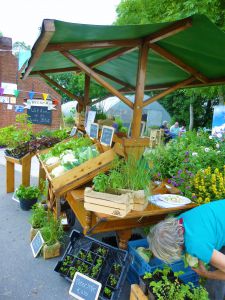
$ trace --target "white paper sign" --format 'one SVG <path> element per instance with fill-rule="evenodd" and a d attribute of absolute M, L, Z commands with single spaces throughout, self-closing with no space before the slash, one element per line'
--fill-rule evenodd
<path fill-rule="evenodd" d="M 90 134 L 90 127 L 92 123 L 94 123 L 95 118 L 96 114 L 96 111 L 89 111 L 88 114 L 86 127 L 85 129 L 88 134 Z"/>
<path fill-rule="evenodd" d="M 57 105 L 53 105 L 51 100 L 47 100 L 33 99 L 28 99 L 27 102 L 24 103 L 26 109 L 30 109 L 32 105 L 33 106 L 37 106 L 48 107 L 48 110 L 56 110 L 55 106 Z"/>
<path fill-rule="evenodd" d="M 13 106 L 10 104 L 8 104 L 7 107 L 8 110 L 12 110 Z"/>
<path fill-rule="evenodd" d="M 10 97 L 2 96 L 0 96 L 0 103 L 10 103 Z"/>
<path fill-rule="evenodd" d="M 4 88 L 4 94 L 14 95 L 12 94 L 14 94 L 14 90 L 17 90 L 17 84 L 11 83 L 6 83 L 2 82 L 1 85 L 2 88 Z"/>

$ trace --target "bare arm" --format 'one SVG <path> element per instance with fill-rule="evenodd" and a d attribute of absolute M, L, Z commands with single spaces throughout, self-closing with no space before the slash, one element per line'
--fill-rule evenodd
<path fill-rule="evenodd" d="M 213 253 L 210 263 L 212 263 L 210 264 L 219 270 L 212 271 L 208 271 L 205 267 L 201 261 L 199 261 L 199 268 L 193 270 L 201 276 L 209 279 L 224 280 L 225 280 L 225 255 L 220 252 L 216 250 L 214 250 Z"/>

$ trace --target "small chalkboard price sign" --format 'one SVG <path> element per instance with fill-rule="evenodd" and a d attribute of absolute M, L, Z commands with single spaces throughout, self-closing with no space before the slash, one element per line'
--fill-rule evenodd
<path fill-rule="evenodd" d="M 78 139 L 79 138 L 84 136 L 84 133 L 83 132 L 78 130 L 77 135 Z"/>
<path fill-rule="evenodd" d="M 114 133 L 115 128 L 107 126 L 103 126 L 102 129 L 101 137 L 100 139 L 100 143 L 106 146 L 111 146 Z"/>
<path fill-rule="evenodd" d="M 48 107 L 36 106 L 31 106 L 31 108 L 26 110 L 29 117 L 29 120 L 34 124 L 42 124 L 51 125 L 52 121 L 52 110 L 49 110 Z"/>
<path fill-rule="evenodd" d="M 44 244 L 44 240 L 42 236 L 40 231 L 39 230 L 33 239 L 30 244 L 34 258 L 35 256 L 36 258 L 39 253 Z"/>
<path fill-rule="evenodd" d="M 72 137 L 76 134 L 77 130 L 77 127 L 73 127 L 70 133 L 70 137 Z"/>
<path fill-rule="evenodd" d="M 70 287 L 69 294 L 79 300 L 97 300 L 101 289 L 101 283 L 94 280 L 90 278 L 85 275 L 78 272 L 76 272 L 71 285 Z"/>
<path fill-rule="evenodd" d="M 91 139 L 98 139 L 99 125 L 100 124 L 95 123 L 91 123 L 90 128 L 90 135 L 89 135 Z"/>

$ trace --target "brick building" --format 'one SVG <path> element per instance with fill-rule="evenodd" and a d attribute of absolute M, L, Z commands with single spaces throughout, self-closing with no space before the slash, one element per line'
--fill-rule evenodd
<path fill-rule="evenodd" d="M 49 94 L 51 100 L 55 99 L 58 100 L 57 110 L 52 110 L 52 121 L 51 125 L 47 125 L 35 124 L 33 126 L 35 132 L 42 130 L 46 128 L 51 129 L 56 129 L 60 127 L 61 111 L 61 96 L 44 81 L 39 78 L 28 78 L 25 80 L 20 80 L 20 74 L 18 71 L 18 60 L 12 53 L 12 39 L 5 37 L 0 37 L 0 49 L 3 51 L 0 51 L 0 83 L 10 83 L 17 84 L 17 90 L 21 91 L 16 101 L 16 105 L 24 105 L 24 103 L 28 98 L 28 92 L 33 90 L 35 92 L 40 93 L 35 95 L 35 99 L 37 99 L 36 95 L 38 95 L 38 98 L 42 99 L 41 93 Z M 12 110 L 8 110 L 8 105 L 5 103 L 0 103 L 0 128 L 14 124 L 17 113 L 18 114 L 15 110 L 15 105 L 13 105 Z M 4 96 L 15 96 L 13 95 L 8 95 L 4 94 Z M 25 109 L 23 113 L 27 113 L 27 109 Z"/>

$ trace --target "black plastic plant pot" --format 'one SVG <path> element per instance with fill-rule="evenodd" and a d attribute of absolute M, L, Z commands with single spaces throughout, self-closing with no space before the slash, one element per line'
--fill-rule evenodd
<path fill-rule="evenodd" d="M 112 266 L 110 273 L 114 274 L 118 277 L 119 277 L 122 271 L 122 266 L 120 264 L 116 263 L 115 262 Z"/>
<path fill-rule="evenodd" d="M 63 266 L 63 261 L 59 261 L 56 266 L 54 270 L 55 271 L 61 275 L 61 276 L 66 277 L 68 275 L 69 267 L 71 266 Z"/>
<path fill-rule="evenodd" d="M 65 263 L 71 266 L 72 265 L 73 265 L 74 260 L 74 256 L 69 254 L 68 254 L 64 257 L 63 262 L 64 263 Z"/>
<path fill-rule="evenodd" d="M 108 254 L 108 249 L 105 247 L 97 243 L 92 243 L 90 250 L 95 253 L 103 257 L 106 257 Z"/>
<path fill-rule="evenodd" d="M 20 203 L 20 208 L 23 210 L 27 211 L 31 209 L 34 204 L 36 204 L 38 199 L 36 198 L 34 199 L 19 199 Z"/>
<path fill-rule="evenodd" d="M 102 266 L 99 268 L 98 269 L 96 265 L 95 265 L 91 267 L 89 274 L 90 277 L 96 280 L 98 280 L 101 272 L 102 270 Z"/>
<path fill-rule="evenodd" d="M 119 277 L 117 277 L 113 274 L 110 273 L 107 280 L 107 286 L 108 286 L 112 289 L 117 289 L 119 285 Z"/>
<path fill-rule="evenodd" d="M 87 251 L 83 249 L 80 249 L 80 250 L 77 255 L 77 259 L 78 258 L 84 261 L 85 259 L 86 261 Z"/>
<path fill-rule="evenodd" d="M 106 299 L 110 299 L 108 300 L 113 299 L 113 291 L 109 286 L 105 286 L 104 290 L 103 291 L 103 297 Z M 107 293 L 106 290 L 107 288 L 107 292 L 109 289 L 110 293 Z"/>
<path fill-rule="evenodd" d="M 86 260 L 85 258 L 86 262 L 87 262 L 91 264 L 94 264 L 96 259 L 97 255 L 91 251 L 88 251 L 87 253 Z"/>

